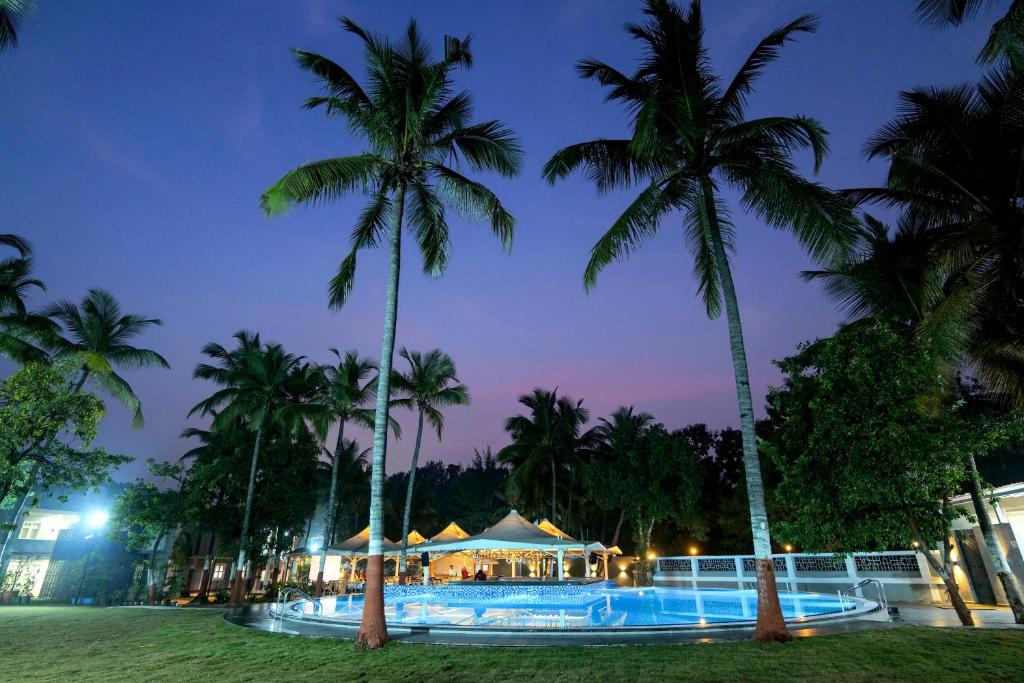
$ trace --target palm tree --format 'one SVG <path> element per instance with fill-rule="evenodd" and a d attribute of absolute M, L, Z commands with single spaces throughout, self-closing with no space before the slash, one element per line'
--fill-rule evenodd
<path fill-rule="evenodd" d="M 402 526 L 402 547 L 399 563 L 400 581 L 405 579 L 410 518 L 415 479 L 425 417 L 434 429 L 440 442 L 444 425 L 444 419 L 441 409 L 452 406 L 468 405 L 470 401 L 468 388 L 458 380 L 454 361 L 440 349 L 434 349 L 424 354 L 409 351 L 403 347 L 398 354 L 410 364 L 408 373 L 393 372 L 391 382 L 392 391 L 401 397 L 391 401 L 392 405 L 417 411 L 417 432 L 408 480 Z"/>
<path fill-rule="evenodd" d="M 810 272 L 807 277 L 824 280 L 826 290 L 853 317 L 874 316 L 906 325 L 935 353 L 950 389 L 958 370 L 976 375 L 1005 403 L 1024 404 L 1024 348 L 1019 333 L 1024 314 L 1020 296 L 1024 283 L 1020 275 L 1023 262 L 1017 244 L 1023 213 L 1019 205 L 1024 192 L 1019 170 L 1024 131 L 1019 115 L 1024 101 L 1022 76 L 1005 64 L 977 85 L 903 92 L 900 116 L 877 132 L 868 144 L 868 156 L 886 158 L 890 163 L 886 187 L 849 190 L 852 198 L 902 209 L 898 230 L 890 237 L 887 227 L 868 217 L 855 250 L 823 270 Z M 989 524 L 982 524 L 982 532 L 993 563 L 1019 623 L 1024 623 L 1024 601 Z M 985 513 L 978 476 L 967 478 L 980 520 Z M 967 453 L 967 471 L 976 472 L 973 454 Z"/>
<path fill-rule="evenodd" d="M 754 416 L 739 309 L 728 257 L 734 245 L 732 229 L 720 193 L 724 184 L 740 192 L 742 206 L 775 228 L 790 230 L 814 258 L 830 257 L 844 246 L 850 214 L 845 203 L 825 188 L 800 177 L 791 158 L 795 150 L 810 148 L 817 169 L 827 149 L 824 130 L 816 120 L 801 115 L 745 119 L 745 103 L 763 69 L 796 34 L 815 31 L 816 17 L 804 15 L 763 38 L 725 88 L 712 71 L 704 45 L 700 2 L 695 0 L 686 12 L 667 0 L 647 0 L 644 24 L 629 24 L 628 31 L 643 44 L 643 60 L 631 77 L 596 59 L 585 59 L 576 66 L 579 74 L 610 88 L 607 99 L 622 102 L 633 117 L 631 139 L 602 139 L 573 145 L 558 151 L 545 166 L 544 177 L 552 183 L 583 167 L 600 192 L 647 182 L 646 186 L 594 247 L 583 278 L 586 290 L 592 289 L 601 270 L 611 262 L 625 257 L 653 235 L 664 217 L 680 210 L 687 242 L 694 255 L 694 272 L 710 318 L 717 317 L 725 304 L 741 422 L 759 596 L 757 638 L 764 641 L 789 639 L 779 604 L 771 558 L 771 544 L 754 429 Z"/>
<path fill-rule="evenodd" d="M 44 361 L 48 358 L 46 351 L 39 347 L 40 342 L 53 335 L 56 329 L 55 323 L 46 316 L 28 311 L 26 299 L 32 289 L 45 290 L 44 282 L 32 276 L 33 266 L 31 246 L 27 240 L 13 234 L 0 234 L 0 244 L 18 250 L 18 256 L 0 260 L 0 354 L 20 363 Z"/>
<path fill-rule="evenodd" d="M 471 65 L 470 40 L 445 36 L 443 57 L 436 62 L 413 21 L 397 45 L 366 31 L 350 20 L 341 18 L 344 29 L 363 40 L 367 88 L 340 65 L 316 53 L 295 51 L 299 66 L 316 75 L 326 94 L 307 100 L 307 108 L 324 107 L 328 115 L 342 115 L 351 130 L 367 140 L 368 152 L 307 163 L 288 173 L 263 194 L 262 207 L 269 214 L 280 213 L 293 204 L 315 204 L 360 191 L 371 199 L 360 215 L 351 236 L 352 248 L 329 285 L 329 305 L 341 308 L 352 290 L 358 251 L 388 242 L 389 268 L 377 392 L 371 486 L 370 537 L 365 606 L 356 648 L 374 649 L 387 643 L 387 633 L 383 610 L 382 499 L 392 364 L 397 313 L 402 227 L 406 217 L 422 256 L 424 273 L 436 278 L 446 270 L 450 241 L 445 211 L 447 206 L 475 218 L 487 219 L 506 250 L 511 246 L 514 220 L 491 190 L 458 172 L 462 163 L 473 171 L 494 170 L 507 177 L 517 174 L 521 165 L 521 148 L 512 133 L 495 120 L 471 125 L 472 98 L 467 91 L 453 93 L 452 72 Z"/>
<path fill-rule="evenodd" d="M 1009 4 L 1006 14 L 994 23 L 987 40 L 978 56 L 978 62 L 989 63 L 1003 59 L 1018 67 L 1024 65 L 1024 4 L 1021 0 L 1012 0 Z M 945 25 L 958 26 L 974 17 L 985 7 L 994 3 L 989 0 L 919 0 L 916 10 L 917 15 L 924 21 L 936 25 Z"/>
<path fill-rule="evenodd" d="M 328 547 L 332 541 L 337 517 L 337 495 L 339 476 L 343 469 L 344 458 L 335 457 L 344 447 L 345 441 L 344 436 L 346 424 L 350 422 L 371 430 L 374 424 L 374 410 L 364 407 L 373 396 L 377 382 L 376 377 L 366 381 L 367 376 L 377 368 L 376 364 L 368 359 L 359 359 L 357 351 L 349 350 L 343 355 L 333 346 L 330 350 L 337 358 L 339 363 L 322 367 L 324 383 L 320 390 L 317 401 L 324 409 L 324 418 L 337 423 L 338 429 L 335 448 L 330 457 L 332 462 L 327 507 L 325 511 L 324 532 L 319 568 L 314 591 L 315 598 L 322 594 L 324 570 Z M 397 438 L 400 434 L 400 429 L 397 422 L 392 419 L 391 426 Z"/>
<path fill-rule="evenodd" d="M 339 495 L 340 499 L 337 504 L 335 518 L 332 522 L 332 536 L 324 542 L 337 543 L 338 520 L 359 510 L 365 510 L 366 494 L 369 490 L 370 482 L 369 464 L 372 453 L 372 448 L 361 448 L 359 443 L 352 439 L 345 439 L 344 444 L 330 456 L 332 470 L 340 452 L 339 469 Z M 358 522 L 353 520 L 347 527 L 352 534 L 357 530 Z"/>
<path fill-rule="evenodd" d="M 951 299 L 946 289 L 957 292 L 954 322 L 959 322 L 963 337 L 957 351 L 966 353 L 968 364 L 991 390 L 1013 403 L 1024 403 L 1024 348 L 1018 333 L 1024 318 L 1021 294 L 1024 282 L 1020 276 L 1024 263 L 1017 245 L 1020 224 L 1024 218 L 1020 202 L 1024 194 L 1024 180 L 1019 171 L 1024 132 L 1019 113 L 1024 105 L 1024 73 L 1005 65 L 992 72 L 976 86 L 914 90 L 901 94 L 901 114 L 871 137 L 866 150 L 870 158 L 885 158 L 890 164 L 885 187 L 848 190 L 851 199 L 900 208 L 910 219 L 935 235 L 927 257 L 941 275 L 941 300 Z M 936 326 L 941 318 L 930 314 L 928 323 Z M 923 313 L 946 313 L 938 306 Z"/>
<path fill-rule="evenodd" d="M 601 418 L 598 425 L 594 429 L 596 445 L 592 452 L 592 462 L 614 462 L 629 451 L 637 447 L 646 432 L 654 422 L 654 417 L 646 412 L 634 413 L 634 407 L 619 407 L 609 418 Z M 620 535 L 621 528 L 625 518 L 625 509 L 622 508 L 609 546 L 617 546 Z M 600 497 L 601 493 L 598 491 L 591 493 Z"/>
<path fill-rule="evenodd" d="M 0 53 L 17 46 L 19 29 L 23 21 L 35 8 L 35 0 L 0 0 Z"/>
<path fill-rule="evenodd" d="M 64 335 L 58 334 L 50 341 L 55 358 L 75 356 L 81 360 L 80 374 L 73 387 L 77 392 L 91 376 L 97 385 L 134 412 L 133 423 L 140 428 L 143 422 L 140 401 L 129 384 L 113 368 L 171 367 L 158 352 L 133 346 L 132 341 L 149 327 L 163 325 L 161 320 L 134 314 L 123 314 L 118 303 L 110 293 L 101 289 L 90 289 L 79 305 L 66 300 L 59 301 L 44 310 L 43 316 L 57 320 L 64 327 Z"/>
<path fill-rule="evenodd" d="M 529 410 L 529 416 L 519 415 L 507 418 L 505 428 L 513 442 L 499 451 L 497 455 L 499 461 L 511 465 L 513 471 L 509 481 L 510 498 L 527 502 L 540 501 L 543 479 L 550 476 L 550 520 L 558 524 L 558 487 L 559 475 L 566 470 L 592 436 L 592 431 L 581 434 L 580 430 L 589 419 L 589 411 L 582 406 L 583 400 L 575 401 L 567 396 L 557 396 L 557 390 L 551 391 L 535 388 L 533 392 L 519 396 L 519 403 Z M 534 503 L 530 506 L 541 510 L 542 506 Z"/>
<path fill-rule="evenodd" d="M 239 347 L 230 351 L 218 344 L 209 344 L 203 350 L 205 354 L 218 361 L 217 365 L 199 364 L 192 375 L 196 378 L 209 380 L 222 387 L 213 394 L 193 407 L 189 414 L 214 415 L 213 430 L 226 428 L 237 422 L 244 422 L 255 434 L 232 593 L 232 603 L 239 604 L 244 601 L 244 572 L 250 522 L 258 468 L 258 460 L 264 431 L 272 421 L 291 427 L 306 417 L 305 402 L 312 394 L 317 384 L 314 370 L 299 357 L 288 353 L 279 344 L 261 344 L 258 334 L 243 331 L 234 335 Z"/>

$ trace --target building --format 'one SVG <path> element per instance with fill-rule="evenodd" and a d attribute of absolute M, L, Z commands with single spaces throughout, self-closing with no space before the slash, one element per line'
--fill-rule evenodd
<path fill-rule="evenodd" d="M 1005 593 L 990 561 L 980 528 L 976 523 L 961 517 L 954 522 L 954 547 L 952 558 L 955 563 L 955 576 L 959 587 L 965 598 L 980 604 L 1007 604 Z M 998 487 L 991 491 L 991 498 L 986 504 L 994 531 L 1011 570 L 1024 588 L 1024 558 L 1021 547 L 1024 542 L 1024 481 Z M 952 499 L 951 503 L 974 517 L 975 511 L 969 494 L 962 494 Z"/>
<path fill-rule="evenodd" d="M 41 495 L 38 505 L 24 507 L 19 519 L 12 519 L 17 513 L 15 509 L 5 511 L 7 521 L 16 524 L 5 540 L 0 567 L 0 578 L 5 592 L 17 591 L 20 596 L 66 600 L 81 597 L 88 599 L 112 595 L 114 591 L 126 591 L 133 579 L 134 560 L 141 559 L 142 554 L 126 552 L 122 545 L 109 539 L 106 532 L 107 517 L 124 484 L 109 484 L 94 492 L 54 491 Z M 165 558 L 167 549 L 161 549 Z"/>

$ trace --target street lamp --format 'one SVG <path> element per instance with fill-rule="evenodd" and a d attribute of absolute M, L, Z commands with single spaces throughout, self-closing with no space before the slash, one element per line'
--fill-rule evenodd
<path fill-rule="evenodd" d="M 104 510 L 96 510 L 89 513 L 86 517 L 86 523 L 87 527 L 94 530 L 91 534 L 85 536 L 85 540 L 93 539 L 86 554 L 80 579 L 76 593 L 75 604 L 80 605 L 81 595 L 90 560 L 94 550 L 98 541 L 98 532 L 107 522 L 109 518 L 109 513 Z"/>

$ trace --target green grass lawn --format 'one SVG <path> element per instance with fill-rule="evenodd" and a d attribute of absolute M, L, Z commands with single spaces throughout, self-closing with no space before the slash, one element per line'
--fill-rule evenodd
<path fill-rule="evenodd" d="M 892 681 L 1024 681 L 1024 631 L 972 631 L 913 627 L 802 639 L 791 644 L 763 646 L 753 642 L 733 642 L 703 645 L 572 648 L 491 648 L 427 646 L 395 643 L 376 653 L 355 653 L 351 641 L 304 638 L 262 633 L 226 623 L 220 610 L 145 610 L 26 606 L 0 608 L 0 681 L 261 681 L 443 681 L 646 681 L 651 680 Z"/>

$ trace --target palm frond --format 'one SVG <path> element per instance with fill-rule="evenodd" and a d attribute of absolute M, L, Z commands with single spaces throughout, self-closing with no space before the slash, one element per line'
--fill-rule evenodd
<path fill-rule="evenodd" d="M 489 220 L 492 232 L 496 235 L 506 250 L 511 249 L 514 232 L 515 221 L 511 213 L 506 210 L 494 193 L 482 184 L 472 180 L 443 165 L 431 165 L 430 169 L 435 174 L 437 192 L 459 212 L 471 218 L 481 220 Z"/>
<path fill-rule="evenodd" d="M 598 274 L 611 262 L 623 259 L 653 236 L 663 215 L 673 209 L 681 206 L 685 196 L 691 191 L 684 172 L 676 172 L 653 182 L 638 195 L 594 246 L 584 273 L 584 287 L 588 292 L 595 286 Z"/>
<path fill-rule="evenodd" d="M 786 43 L 794 40 L 796 33 L 814 33 L 818 25 L 817 15 L 807 14 L 799 17 L 786 25 L 774 30 L 758 43 L 734 77 L 720 99 L 718 107 L 719 113 L 729 120 L 739 120 L 742 116 L 747 97 L 753 89 L 753 85 L 763 72 L 764 67 L 777 59 L 781 49 Z"/>
<path fill-rule="evenodd" d="M 381 158 L 370 154 L 355 155 L 311 162 L 298 167 L 284 176 L 276 183 L 263 193 L 261 200 L 261 208 L 268 216 L 282 213 L 295 204 L 316 204 L 335 200 L 351 192 L 365 190 L 379 175 L 382 169 Z"/>

